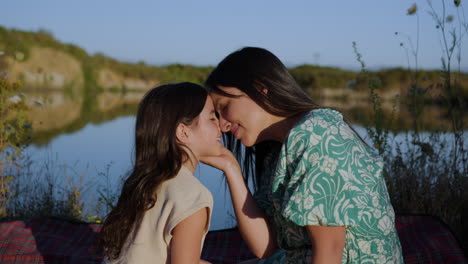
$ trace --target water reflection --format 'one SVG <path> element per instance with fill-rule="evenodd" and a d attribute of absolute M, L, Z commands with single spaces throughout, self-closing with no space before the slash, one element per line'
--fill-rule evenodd
<path fill-rule="evenodd" d="M 79 131 L 73 133 L 61 135 L 55 138 L 46 145 L 40 146 L 31 146 L 27 148 L 25 154 L 31 157 L 34 161 L 32 171 L 39 171 L 41 166 L 45 163 L 49 163 L 51 167 L 69 168 L 60 170 L 61 175 L 56 175 L 54 180 L 56 184 L 68 186 L 72 185 L 76 186 L 78 190 L 82 190 L 82 196 L 84 200 L 84 215 L 97 215 L 95 208 L 98 202 L 100 192 L 107 192 L 116 193 L 120 188 L 123 179 L 131 168 L 134 148 L 133 144 L 135 116 L 128 116 L 97 124 L 88 124 Z M 197 169 L 195 175 L 212 192 L 215 202 L 212 218 L 211 230 L 221 229 L 234 226 L 233 213 L 229 194 L 226 189 L 221 171 L 202 164 Z"/>
<path fill-rule="evenodd" d="M 45 145 L 59 135 L 70 133 L 81 130 L 89 123 L 99 124 L 123 116 L 133 116 L 136 112 L 137 106 L 144 93 L 140 92 L 115 93 L 109 92 L 104 92 L 93 95 L 83 96 L 74 96 L 62 91 L 52 90 L 38 92 L 25 92 L 27 102 L 30 108 L 28 115 L 30 121 L 33 128 L 32 137 L 32 143 L 38 145 Z"/>
<path fill-rule="evenodd" d="M 30 107 L 28 115 L 33 127 L 32 144 L 24 152 L 34 161 L 32 171 L 36 170 L 45 163 L 52 158 L 56 166 L 67 166 L 71 172 L 71 179 L 65 179 L 67 173 L 58 175 L 59 180 L 79 186 L 84 190 L 85 214 L 97 214 L 92 210 L 99 197 L 99 192 L 110 190 L 114 192 L 119 189 L 122 179 L 131 168 L 133 152 L 133 144 L 135 115 L 138 103 L 143 96 L 144 92 L 104 92 L 93 94 L 82 94 L 60 90 L 25 92 L 25 97 Z M 210 190 L 213 194 L 215 202 L 211 230 L 232 227 L 235 223 L 229 193 L 225 185 L 221 172 L 208 166 L 200 165 L 195 174 Z M 340 110 L 356 124 L 372 124 L 372 109 L 369 104 L 364 98 L 353 100 L 339 100 L 322 97 L 318 102 L 324 105 L 333 106 Z M 434 106 L 427 106 L 421 120 L 425 129 L 446 129 L 450 127 L 448 121 L 444 116 L 444 110 Z M 411 129 L 412 124 L 408 107 L 399 104 L 396 108 L 397 117 L 392 130 L 397 131 Z M 391 102 L 385 102 L 382 107 L 386 118 L 390 116 L 393 106 Z M 358 132 L 365 137 L 365 129 L 357 125 Z"/>
<path fill-rule="evenodd" d="M 71 92 L 60 90 L 48 90 L 44 91 L 25 92 L 30 109 L 28 116 L 32 123 L 33 130 L 32 143 L 39 145 L 46 144 L 61 134 L 70 133 L 81 130 L 89 123 L 99 124 L 119 117 L 135 115 L 138 103 L 143 96 L 145 92 L 103 92 L 95 94 L 79 94 L 75 91 Z M 316 99 L 319 104 L 336 108 L 344 113 L 353 123 L 361 125 L 372 125 L 374 121 L 372 107 L 364 96 L 350 99 L 320 96 Z M 395 112 L 391 131 L 402 131 L 411 130 L 414 124 L 410 109 L 407 105 L 385 101 L 381 104 L 385 121 L 390 119 L 393 108 Z M 447 110 L 435 105 L 429 105 L 425 107 L 419 123 L 421 130 L 446 130 L 450 128 L 450 120 L 447 116 Z M 465 116 L 465 124 L 468 124 L 468 116 Z"/>

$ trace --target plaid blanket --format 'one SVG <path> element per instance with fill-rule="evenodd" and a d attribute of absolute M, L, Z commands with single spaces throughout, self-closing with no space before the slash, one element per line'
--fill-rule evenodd
<path fill-rule="evenodd" d="M 19 221 L 0 222 L 0 264 L 21 263 L 101 263 L 102 255 L 96 251 L 94 246 L 101 226 L 96 224 L 75 223 L 57 219 L 42 218 Z M 431 216 L 397 216 L 396 224 L 402 246 L 405 263 L 468 263 L 459 245 L 450 231 L 440 220 Z M 202 258 L 214 263 L 236 263 L 253 257 L 236 228 L 217 231 L 210 231 L 206 238 L 202 254 Z"/>

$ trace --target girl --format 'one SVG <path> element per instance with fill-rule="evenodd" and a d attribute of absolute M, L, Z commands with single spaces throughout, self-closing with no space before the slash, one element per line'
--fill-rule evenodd
<path fill-rule="evenodd" d="M 220 155 L 223 147 L 220 141 L 221 133 L 212 102 L 205 89 L 198 85 L 190 83 L 162 85 L 149 91 L 140 102 L 136 119 L 135 138 L 135 162 L 132 172 L 124 184 L 118 203 L 106 218 L 101 233 L 101 243 L 108 263 L 207 263 L 199 260 L 205 236 L 209 228 L 213 199 L 211 194 L 193 175 L 199 160 L 206 156 Z"/>
<path fill-rule="evenodd" d="M 369 146 L 365 144 L 337 111 L 316 105 L 299 86 L 279 59 L 265 49 L 248 47 L 230 54 L 212 71 L 206 82 L 220 120 L 221 132 L 229 132 L 226 138 L 229 148 L 243 160 L 245 179 L 243 179 L 240 167 L 232 154 L 228 151 L 217 157 L 205 157 L 202 161 L 224 171 L 230 190 L 240 232 L 254 254 L 263 259 L 261 263 L 402 263 L 401 247 L 394 224 L 394 214 L 382 173 L 383 162 Z M 245 183 L 253 175 L 255 193 L 253 197 Z"/>

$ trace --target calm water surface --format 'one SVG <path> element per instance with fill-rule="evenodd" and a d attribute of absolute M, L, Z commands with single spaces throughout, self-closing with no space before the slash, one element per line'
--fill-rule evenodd
<path fill-rule="evenodd" d="M 97 200 L 98 190 L 110 189 L 114 191 L 119 190 L 122 179 L 131 168 L 134 148 L 133 138 L 135 117 L 122 117 L 96 125 L 90 123 L 80 130 L 69 134 L 63 134 L 55 138 L 46 145 L 38 146 L 32 145 L 26 149 L 26 154 L 34 161 L 32 166 L 40 166 L 48 162 L 56 166 L 66 166 L 64 178 L 56 180 L 66 185 L 72 182 L 82 188 L 85 202 L 85 213 L 92 213 L 92 209 Z M 229 194 L 221 171 L 200 163 L 194 175 L 212 192 L 215 203 L 212 217 L 211 230 L 215 230 L 234 226 L 235 222 Z"/>
<path fill-rule="evenodd" d="M 30 168 L 32 172 L 40 171 L 46 165 L 55 169 L 54 183 L 63 186 L 76 186 L 81 193 L 84 203 L 84 215 L 98 215 L 104 213 L 94 211 L 99 197 L 99 193 L 109 192 L 117 196 L 123 179 L 131 168 L 134 148 L 133 143 L 136 105 L 143 94 L 103 94 L 93 97 L 85 97 L 73 98 L 62 93 L 48 93 L 46 94 L 29 94 L 29 99 L 39 101 L 43 106 L 32 111 L 30 117 L 36 130 L 35 140 L 25 151 L 26 155 L 32 162 Z M 232 227 L 236 224 L 228 190 L 221 171 L 200 163 L 194 175 L 212 192 L 214 199 L 214 207 L 210 229 L 214 230 Z M 353 126 L 365 140 L 369 141 L 366 131 L 362 126 Z M 406 140 L 408 132 L 398 133 L 394 138 L 395 142 Z M 353 120 L 358 120 L 359 116 L 369 112 L 361 109 Z M 349 113 L 353 113 L 352 108 Z"/>
<path fill-rule="evenodd" d="M 98 191 L 110 190 L 116 193 L 120 188 L 123 179 L 131 168 L 134 148 L 134 141 L 133 143 L 135 116 L 121 117 L 113 120 L 98 124 L 89 123 L 81 130 L 68 134 L 63 134 L 56 137 L 47 144 L 39 146 L 33 144 L 27 148 L 25 153 L 33 160 L 32 170 L 40 170 L 34 166 L 41 166 L 45 163 L 50 163 L 54 166 L 63 167 L 63 178 L 54 179 L 56 183 L 67 185 L 72 183 L 82 189 L 85 206 L 84 210 L 85 214 L 92 214 L 98 197 Z M 229 191 L 225 183 L 224 177 L 221 171 L 200 163 L 194 175 L 212 192 L 214 200 L 214 208 L 212 217 L 211 230 L 233 227 L 235 224 L 234 215 L 231 203 Z M 361 127 L 355 127 L 361 135 L 366 131 Z"/>

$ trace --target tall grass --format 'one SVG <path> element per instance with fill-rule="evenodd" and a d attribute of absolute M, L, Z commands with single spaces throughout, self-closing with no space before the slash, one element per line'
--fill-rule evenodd
<path fill-rule="evenodd" d="M 22 86 L 18 83 L 8 81 L 4 58 L 0 55 L 0 192 L 0 219 L 21 219 L 25 218 L 49 216 L 59 217 L 71 220 L 83 220 L 99 222 L 106 211 L 100 214 L 102 205 L 104 201 L 112 201 L 114 191 L 101 192 L 101 197 L 97 197 L 96 208 L 91 208 L 87 214 L 83 213 L 85 206 L 83 196 L 89 187 L 90 183 L 86 172 L 77 172 L 72 166 L 58 163 L 58 159 L 48 158 L 42 161 L 32 160 L 23 151 L 29 144 L 31 133 L 30 120 L 27 119 L 26 114 L 29 109 L 20 90 Z"/>
<path fill-rule="evenodd" d="M 57 161 L 49 158 L 41 163 L 40 167 L 36 169 L 34 162 L 25 157 L 21 163 L 21 167 L 17 169 L 12 169 L 13 174 L 13 179 L 10 185 L 11 194 L 8 201 L 9 219 L 20 219 L 34 217 L 43 217 L 52 216 L 72 220 L 80 220 L 83 208 L 83 203 L 82 199 L 83 187 L 78 184 L 72 179 L 75 173 L 66 165 L 59 165 Z"/>
<path fill-rule="evenodd" d="M 401 43 L 407 54 L 412 54 L 414 62 L 413 74 L 410 85 L 401 89 L 402 93 L 395 103 L 400 109 L 408 109 L 412 120 L 412 130 L 406 134 L 403 141 L 396 142 L 394 136 L 390 132 L 393 120 L 399 118 L 394 111 L 390 118 L 385 119 L 382 114 L 381 107 L 381 99 L 379 92 L 381 85 L 366 69 L 362 56 L 358 51 L 356 43 L 352 43 L 358 60 L 361 65 L 361 74 L 368 82 L 370 101 L 373 109 L 374 123 L 368 129 L 368 134 L 375 147 L 385 159 L 385 177 L 392 202 L 397 214 L 427 214 L 437 216 L 449 226 L 461 244 L 468 256 L 468 236 L 466 228 L 467 219 L 466 213 L 468 209 L 466 191 L 468 187 L 468 158 L 467 145 L 465 139 L 468 134 L 464 116 L 468 110 L 467 103 L 460 80 L 461 48 L 461 42 L 468 31 L 468 25 L 460 13 L 456 17 L 460 22 L 449 29 L 447 22 L 455 18 L 446 14 L 446 3 L 441 0 L 442 10 L 440 14 L 428 0 L 429 12 L 436 24 L 436 29 L 440 31 L 442 47 L 442 66 L 438 80 L 426 86 L 421 85 L 423 77 L 418 70 L 418 44 Z M 428 103 L 438 104 L 445 109 L 445 118 L 450 119 L 450 128 L 440 126 L 441 130 L 425 132 L 421 124 L 421 117 Z M 452 68 L 454 52 L 458 52 L 456 56 L 457 60 L 458 70 L 454 72 Z M 417 15 L 417 7 L 415 3 L 408 11 L 408 15 Z M 455 1 L 456 8 L 460 6 L 460 1 Z"/>
<path fill-rule="evenodd" d="M 25 143 L 28 139 L 28 132 L 30 127 L 26 118 L 26 106 L 22 100 L 22 96 L 19 92 L 20 87 L 18 83 L 11 83 L 6 80 L 6 74 L 3 74 L 1 67 L 0 70 L 0 101 L 0 218 L 9 215 L 8 204 L 9 198 L 12 192 L 10 188 L 11 182 L 15 179 L 11 172 L 11 168 L 18 168 L 18 162 L 21 158 L 21 153 Z M 5 64 L 0 54 L 0 66 Z"/>
<path fill-rule="evenodd" d="M 117 191 L 109 182 L 109 169 L 111 165 L 107 165 L 107 171 L 98 173 L 98 179 L 90 179 L 91 172 L 89 167 L 83 169 L 79 172 L 74 165 L 60 163 L 58 157 L 48 156 L 41 160 L 32 160 L 25 154 L 20 162 L 21 166 L 10 170 L 13 179 L 9 182 L 9 192 L 7 205 L 8 211 L 8 215 L 3 219 L 20 219 L 40 217 L 56 217 L 68 220 L 101 223 L 103 218 L 110 210 L 117 197 Z M 97 183 L 104 179 L 104 185 Z"/>

